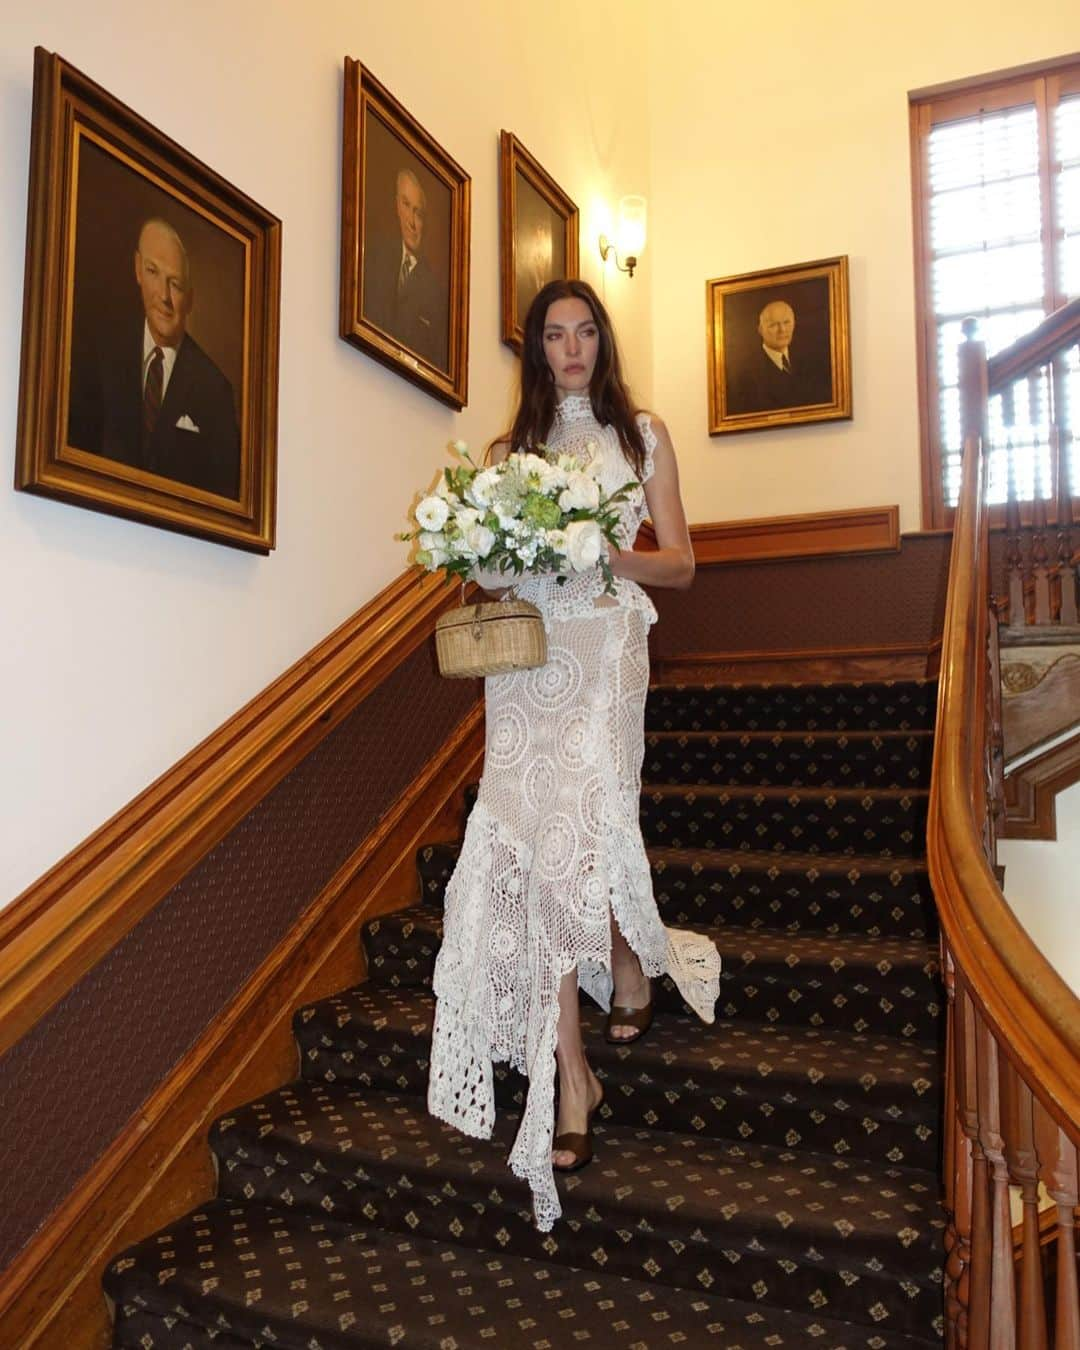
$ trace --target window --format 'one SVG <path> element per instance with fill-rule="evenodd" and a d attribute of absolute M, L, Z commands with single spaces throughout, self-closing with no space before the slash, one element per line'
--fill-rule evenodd
<path fill-rule="evenodd" d="M 950 524 L 959 489 L 961 452 L 957 359 L 964 318 L 972 316 L 991 356 L 1034 328 L 1047 315 L 1080 293 L 1080 59 L 1041 70 L 942 93 L 912 96 L 917 296 L 920 330 L 920 382 L 923 441 L 924 523 L 932 528 Z M 1057 500 L 1060 474 L 1072 495 L 1080 498 L 1080 447 L 1061 428 L 1076 425 L 1069 409 L 1080 411 L 1080 362 L 1075 348 L 1059 366 L 1022 382 L 991 410 L 990 500 L 1005 501 L 1010 480 L 1020 500 Z"/>

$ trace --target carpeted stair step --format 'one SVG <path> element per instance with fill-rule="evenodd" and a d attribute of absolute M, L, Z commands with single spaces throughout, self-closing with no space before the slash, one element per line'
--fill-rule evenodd
<path fill-rule="evenodd" d="M 675 848 L 775 851 L 795 850 L 803 853 L 874 854 L 884 857 L 915 857 L 924 853 L 928 792 L 924 789 L 850 789 L 726 786 L 687 787 L 681 786 L 643 786 L 640 813 L 642 831 L 647 844 Z"/>
<path fill-rule="evenodd" d="M 653 847 L 648 850 L 656 899 L 665 923 L 734 924 L 743 927 L 773 927 L 790 931 L 849 932 L 875 936 L 936 937 L 936 916 L 925 863 L 916 859 L 885 859 L 867 856 L 758 852 L 743 850 L 694 850 Z M 420 849 L 416 858 L 423 901 L 440 906 L 460 849 L 458 844 L 435 844 Z"/>
<path fill-rule="evenodd" d="M 751 732 L 660 731 L 646 735 L 642 777 L 649 784 L 741 784 L 807 786 L 909 788 L 929 785 L 933 734 L 927 730 L 910 731 L 786 732 L 769 731 Z"/>
<path fill-rule="evenodd" d="M 723 684 L 703 686 L 655 685 L 650 689 L 646 706 L 647 731 L 773 731 L 918 730 L 932 727 L 936 708 L 937 684 L 932 681 L 879 682 L 789 685 Z"/>
<path fill-rule="evenodd" d="M 723 965 L 717 1014 L 722 1017 L 932 1041 L 938 1036 L 940 1008 L 939 970 L 936 952 L 923 940 L 806 933 L 789 934 L 778 930 L 684 925 L 711 937 L 720 951 Z M 429 988 L 442 931 L 443 913 L 432 906 L 420 905 L 371 920 L 361 931 L 372 981 L 397 988 Z M 654 995 L 660 1010 L 681 1010 L 683 1001 L 667 977 L 656 982 Z"/>
<path fill-rule="evenodd" d="M 105 1286 L 117 1305 L 117 1347 L 126 1350 L 179 1350 L 197 1347 L 231 1350 L 269 1345 L 285 1350 L 359 1350 L 396 1345 L 424 1350 L 487 1350 L 512 1345 L 522 1350 L 557 1350 L 568 1345 L 607 1350 L 715 1346 L 717 1350 L 803 1350 L 810 1345 L 830 1350 L 918 1350 L 932 1343 L 699 1292 L 690 1295 L 643 1278 L 634 1280 L 363 1227 L 353 1227 L 291 1208 L 215 1201 L 124 1253 L 107 1271 Z"/>
<path fill-rule="evenodd" d="M 761 1303 L 930 1339 L 940 1328 L 941 1221 L 934 1174 L 843 1158 L 600 1124 L 596 1131 L 597 1158 L 592 1166 L 561 1181 L 564 1217 L 549 1234 L 535 1229 L 529 1189 L 506 1168 L 517 1121 L 511 1112 L 501 1112 L 492 1140 L 474 1140 L 430 1117 L 421 1100 L 309 1081 L 288 1086 L 217 1121 L 211 1132 L 222 1195 L 452 1243 L 727 1297 L 755 1296 Z"/>
<path fill-rule="evenodd" d="M 659 1015 L 648 1035 L 632 1047 L 610 1045 L 603 1040 L 604 1013 L 586 1000 L 581 1015 L 589 1061 L 606 1086 L 602 1117 L 612 1123 L 715 1138 L 744 1139 L 780 1147 L 799 1148 L 931 1169 L 937 1157 L 937 1104 L 932 1090 L 938 1071 L 936 1048 L 884 1038 L 723 1021 L 707 1026 L 691 1015 Z M 296 1021 L 304 1077 L 423 1097 L 426 1093 L 434 999 L 418 990 L 395 990 L 366 983 L 301 1010 Z M 522 1107 L 526 1079 L 503 1064 L 496 1066 L 496 1099 L 500 1107 Z"/>

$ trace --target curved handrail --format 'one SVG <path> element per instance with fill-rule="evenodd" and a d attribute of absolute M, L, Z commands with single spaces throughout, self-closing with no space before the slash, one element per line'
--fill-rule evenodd
<path fill-rule="evenodd" d="M 988 381 L 990 394 L 998 393 L 1014 381 L 1045 365 L 1054 355 L 1080 342 L 1080 297 L 1054 311 L 1037 327 L 988 361 Z"/>
<path fill-rule="evenodd" d="M 929 866 L 943 931 L 957 969 L 1022 1078 L 1075 1144 L 1080 1145 L 1080 1001 L 1019 924 L 997 883 L 984 847 L 984 823 L 988 809 L 984 749 L 987 741 L 986 658 L 988 635 L 988 516 L 983 494 L 984 458 L 981 438 L 973 433 L 965 443 L 961 493 L 954 530 L 944 637 L 928 833 Z"/>

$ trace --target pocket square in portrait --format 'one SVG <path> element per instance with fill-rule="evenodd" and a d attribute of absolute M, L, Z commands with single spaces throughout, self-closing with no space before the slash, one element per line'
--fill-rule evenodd
<path fill-rule="evenodd" d="M 175 424 L 175 428 L 195 433 L 199 433 L 199 428 L 189 415 L 185 414 L 179 418 Z"/>

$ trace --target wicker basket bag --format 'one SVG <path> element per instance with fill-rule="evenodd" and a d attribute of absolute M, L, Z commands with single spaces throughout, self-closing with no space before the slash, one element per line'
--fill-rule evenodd
<path fill-rule="evenodd" d="M 542 666 L 547 662 L 546 637 L 542 617 L 536 606 L 526 601 L 509 599 L 466 605 L 443 614 L 435 623 L 436 650 L 440 674 L 448 678 L 468 678 L 500 674 Z"/>

